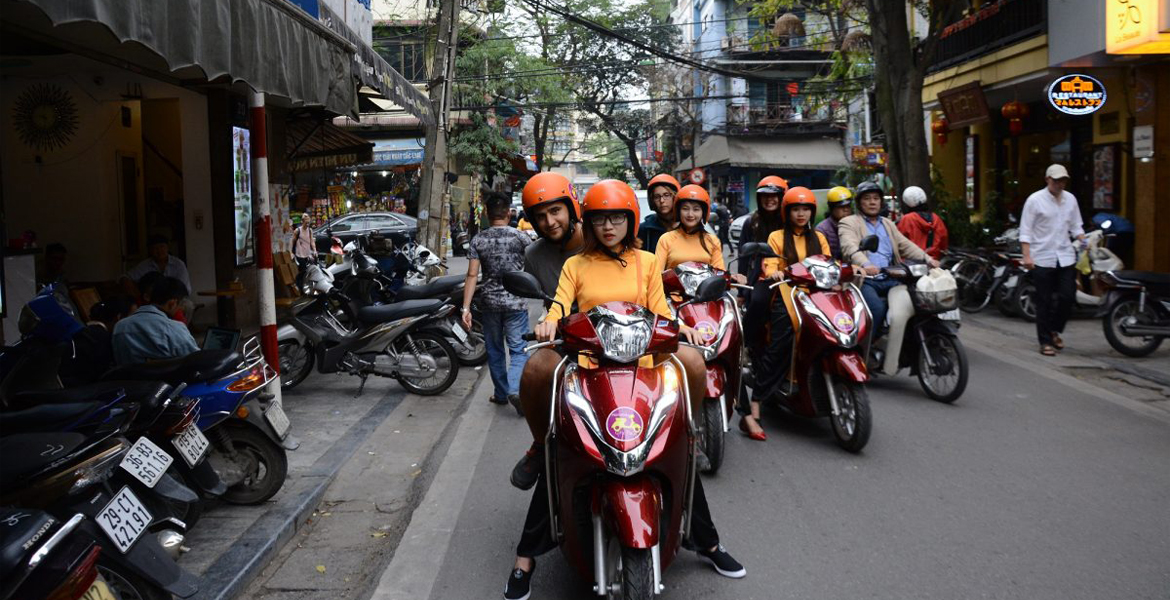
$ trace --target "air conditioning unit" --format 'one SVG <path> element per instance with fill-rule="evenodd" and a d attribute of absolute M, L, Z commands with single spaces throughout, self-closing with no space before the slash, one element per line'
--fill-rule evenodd
<path fill-rule="evenodd" d="M 735 45 L 735 39 L 731 37 L 724 37 L 721 41 L 721 50 L 725 52 L 732 50 Z"/>

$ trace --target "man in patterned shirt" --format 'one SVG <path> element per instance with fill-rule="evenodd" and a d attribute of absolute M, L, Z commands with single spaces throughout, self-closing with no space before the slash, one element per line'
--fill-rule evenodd
<path fill-rule="evenodd" d="M 528 315 L 525 301 L 503 290 L 502 273 L 523 270 L 525 250 L 530 241 L 528 236 L 509 225 L 511 199 L 505 194 L 493 192 L 486 195 L 485 202 L 490 225 L 470 241 L 469 261 L 464 293 L 462 319 L 467 330 L 471 328 L 470 304 L 477 288 L 477 278 L 482 265 L 484 277 L 478 300 L 490 372 L 494 387 L 494 395 L 489 400 L 500 405 L 509 402 L 523 415 L 518 394 L 520 376 L 528 357 L 521 337 L 528 329 Z M 505 342 L 510 356 L 505 356 Z"/>

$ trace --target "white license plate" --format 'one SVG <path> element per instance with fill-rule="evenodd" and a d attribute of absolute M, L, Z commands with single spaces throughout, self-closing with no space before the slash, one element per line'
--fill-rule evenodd
<path fill-rule="evenodd" d="M 270 423 L 280 438 L 284 438 L 290 426 L 290 422 L 280 403 L 273 402 L 264 414 L 269 423 Z"/>
<path fill-rule="evenodd" d="M 86 592 L 77 600 L 117 600 L 110 590 L 108 585 L 104 580 L 100 574 L 99 574 Z"/>
<path fill-rule="evenodd" d="M 168 453 L 145 437 L 137 440 L 127 453 L 121 462 L 120 467 L 127 471 L 149 488 L 153 488 L 161 478 L 173 461 L 173 459 Z"/>
<path fill-rule="evenodd" d="M 960 321 L 960 309 L 954 309 L 949 311 L 943 312 L 938 315 L 939 319 L 943 320 L 954 321 Z"/>
<path fill-rule="evenodd" d="M 1006 266 L 1002 265 L 995 268 L 994 275 L 997 278 L 1001 276 L 1002 276 L 1006 269 Z"/>
<path fill-rule="evenodd" d="M 468 335 L 460 324 L 454 323 L 451 327 L 452 334 L 462 343 L 467 343 Z"/>
<path fill-rule="evenodd" d="M 172 443 L 190 467 L 194 467 L 206 452 L 209 446 L 209 442 L 198 428 L 196 423 L 192 422 L 189 426 L 171 440 Z"/>
<path fill-rule="evenodd" d="M 137 497 L 132 493 L 128 487 L 123 487 L 95 518 L 98 524 L 115 545 L 121 553 L 126 553 L 151 523 L 152 517 Z"/>
<path fill-rule="evenodd" d="M 1016 286 L 1018 282 L 1019 276 L 1017 275 L 1013 275 L 1007 279 L 1007 280 L 1003 285 L 1008 288 L 1012 288 Z"/>

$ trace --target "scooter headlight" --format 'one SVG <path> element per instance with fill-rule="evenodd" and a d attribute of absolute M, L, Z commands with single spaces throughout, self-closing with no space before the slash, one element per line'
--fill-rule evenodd
<path fill-rule="evenodd" d="M 631 315 L 621 315 L 608 310 L 603 307 L 597 307 L 588 314 L 601 343 L 603 354 L 608 358 L 617 362 L 625 363 L 634 362 L 644 355 L 653 335 L 651 324 L 653 318 L 650 312 L 643 307 Z"/>

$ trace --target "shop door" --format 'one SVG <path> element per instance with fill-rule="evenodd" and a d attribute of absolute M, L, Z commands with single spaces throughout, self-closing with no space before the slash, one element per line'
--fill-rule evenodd
<path fill-rule="evenodd" d="M 116 155 L 116 166 L 118 177 L 118 194 L 122 214 L 123 236 L 123 267 L 127 268 L 134 265 L 145 256 L 144 241 L 142 233 L 142 210 L 139 193 L 139 179 L 138 154 L 119 152 Z"/>
<path fill-rule="evenodd" d="M 168 239 L 171 254 L 187 261 L 184 221 L 183 182 L 180 120 L 180 108 L 178 99 L 142 100 L 142 139 L 145 200 L 143 206 L 146 237 L 160 236 Z"/>

